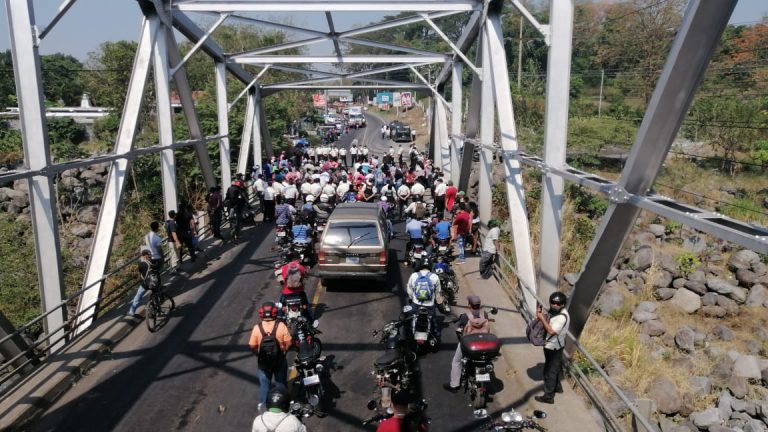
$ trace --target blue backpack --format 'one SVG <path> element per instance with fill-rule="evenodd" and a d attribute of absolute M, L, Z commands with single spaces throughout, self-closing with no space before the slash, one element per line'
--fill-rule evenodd
<path fill-rule="evenodd" d="M 426 274 L 419 272 L 419 275 L 416 280 L 414 284 L 414 296 L 417 300 L 422 301 L 428 301 L 433 299 L 434 295 L 434 288 L 433 283 L 430 278 L 431 273 L 426 273 Z"/>

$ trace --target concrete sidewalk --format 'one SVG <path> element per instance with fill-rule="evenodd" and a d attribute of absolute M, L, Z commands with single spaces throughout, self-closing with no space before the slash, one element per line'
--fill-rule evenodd
<path fill-rule="evenodd" d="M 539 403 L 533 397 L 543 393 L 543 376 L 544 354 L 542 348 L 531 345 L 525 337 L 526 322 L 507 292 L 494 277 L 483 281 L 478 270 L 479 264 L 479 257 L 467 257 L 465 264 L 453 264 L 458 277 L 460 289 L 454 314 L 463 313 L 466 306 L 466 296 L 473 294 L 478 295 L 485 306 L 496 306 L 499 310 L 492 325 L 493 332 L 503 341 L 502 358 L 496 362 L 496 376 L 506 383 L 505 389 L 494 395 L 494 403 L 506 410 L 513 408 L 525 415 L 531 415 L 534 409 L 544 410 L 549 417 L 538 422 L 550 431 L 565 430 L 594 431 L 603 431 L 602 421 L 594 416 L 592 410 L 581 396 L 577 394 L 567 380 L 563 381 L 564 393 L 556 395 L 555 405 Z"/>

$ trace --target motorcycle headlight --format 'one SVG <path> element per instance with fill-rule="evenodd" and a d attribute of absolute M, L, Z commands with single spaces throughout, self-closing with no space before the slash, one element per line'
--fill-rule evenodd
<path fill-rule="evenodd" d="M 521 414 L 513 410 L 506 412 L 502 413 L 501 417 L 502 421 L 506 423 L 519 422 L 523 420 L 523 418 Z"/>
<path fill-rule="evenodd" d="M 323 371 L 324 370 L 324 366 L 320 363 L 318 363 L 315 368 L 318 373 Z"/>
<path fill-rule="evenodd" d="M 412 311 L 412 309 L 413 309 L 411 305 L 407 305 L 402 308 L 402 312 L 407 313 Z"/>
<path fill-rule="evenodd" d="M 436 270 L 435 268 L 435 273 L 437 274 L 441 274 L 443 273 L 443 269 L 441 268 L 437 268 Z"/>

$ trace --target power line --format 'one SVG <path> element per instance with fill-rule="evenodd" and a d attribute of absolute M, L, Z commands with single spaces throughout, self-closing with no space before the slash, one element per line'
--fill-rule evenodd
<path fill-rule="evenodd" d="M 768 213 L 761 211 L 756 210 L 740 205 L 727 201 L 725 201 L 709 197 L 708 196 L 685 190 L 685 189 L 675 187 L 656 181 L 655 184 L 675 191 L 684 193 L 689 195 L 698 197 L 706 200 L 718 203 L 723 205 L 723 206 L 736 208 L 763 216 L 768 217 Z"/>

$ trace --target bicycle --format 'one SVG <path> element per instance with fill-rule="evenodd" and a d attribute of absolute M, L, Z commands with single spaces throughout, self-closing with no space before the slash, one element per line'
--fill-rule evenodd
<path fill-rule="evenodd" d="M 240 231 L 241 227 L 241 214 L 235 206 L 229 209 L 228 215 L 228 219 L 230 223 L 231 231 L 231 236 L 232 242 L 236 244 L 239 238 Z"/>
<path fill-rule="evenodd" d="M 162 286 L 157 289 L 151 290 L 150 294 L 149 301 L 146 307 L 146 323 L 147 327 L 150 332 L 155 332 L 166 323 L 175 307 L 175 303 L 172 297 L 162 291 Z"/>

